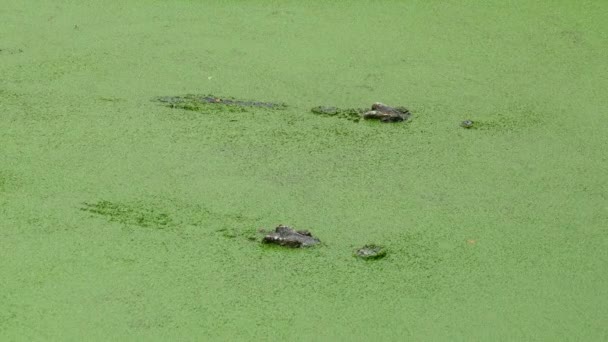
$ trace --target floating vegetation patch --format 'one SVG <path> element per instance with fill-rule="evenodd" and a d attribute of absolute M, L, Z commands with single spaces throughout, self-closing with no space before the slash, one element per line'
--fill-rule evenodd
<path fill-rule="evenodd" d="M 402 249 L 400 252 L 400 256 L 404 262 L 408 264 L 408 267 L 412 270 L 425 271 L 429 271 L 433 269 L 445 259 L 444 251 L 440 250 L 438 246 L 438 242 L 429 237 L 422 234 L 407 234 L 401 237 L 400 245 Z"/>
<path fill-rule="evenodd" d="M 365 109 L 341 109 L 336 107 L 326 106 L 318 106 L 311 109 L 311 112 L 318 115 L 328 117 L 335 117 L 352 121 L 357 122 L 362 119 L 363 115 L 366 111 Z"/>
<path fill-rule="evenodd" d="M 7 184 L 7 180 L 5 176 L 0 172 L 0 192 L 5 191 L 6 186 Z"/>
<path fill-rule="evenodd" d="M 0 55 L 12 55 L 16 54 L 23 53 L 23 51 L 22 49 L 6 48 L 0 48 Z"/>
<path fill-rule="evenodd" d="M 175 108 L 200 112 L 208 112 L 220 109 L 231 112 L 245 112 L 250 108 L 260 108 L 280 110 L 288 107 L 282 103 L 267 102 L 248 100 L 241 100 L 230 97 L 220 97 L 213 95 L 190 95 L 178 96 L 164 96 L 155 98 L 154 100 L 159 102 L 170 108 Z"/>
<path fill-rule="evenodd" d="M 15 176 L 11 173 L 3 171 L 0 170 L 0 192 L 4 192 L 14 188 L 17 182 L 16 183 L 17 180 Z"/>
<path fill-rule="evenodd" d="M 100 101 L 109 102 L 123 102 L 126 100 L 122 98 L 112 97 L 100 97 L 98 98 Z"/>
<path fill-rule="evenodd" d="M 222 237 L 229 239 L 237 239 L 235 238 L 245 239 L 251 241 L 258 241 L 258 237 L 259 233 L 255 230 L 250 228 L 244 229 L 239 229 L 235 227 L 222 227 L 224 228 L 217 229 L 216 232 L 220 233 Z"/>
<path fill-rule="evenodd" d="M 148 205 L 131 205 L 107 201 L 99 201 L 95 203 L 85 203 L 81 210 L 85 211 L 106 217 L 109 221 L 118 222 L 127 225 L 135 225 L 141 227 L 146 227 L 162 229 L 174 225 L 173 221 L 169 215 L 154 208 Z"/>
<path fill-rule="evenodd" d="M 489 130 L 499 132 L 519 131 L 536 126 L 542 123 L 542 116 L 530 109 L 515 109 L 509 112 L 500 113 L 486 119 L 478 120 L 466 120 L 460 123 L 461 127 L 472 130 Z"/>
<path fill-rule="evenodd" d="M 9 299 L 10 297 L 7 295 L 3 295 L 0 299 L 2 302 L 4 307 L 0 314 L 0 332 L 4 332 L 7 326 L 17 320 L 17 315 L 14 311 L 16 305 L 11 305 Z"/>

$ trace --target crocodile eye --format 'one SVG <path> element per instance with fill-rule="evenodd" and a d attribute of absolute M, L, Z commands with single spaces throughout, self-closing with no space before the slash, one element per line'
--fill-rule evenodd
<path fill-rule="evenodd" d="M 473 121 L 470 120 L 466 120 L 461 122 L 460 126 L 465 128 L 469 128 L 473 127 Z"/>

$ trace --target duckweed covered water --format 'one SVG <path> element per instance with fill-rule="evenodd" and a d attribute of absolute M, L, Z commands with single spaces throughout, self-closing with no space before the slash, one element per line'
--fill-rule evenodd
<path fill-rule="evenodd" d="M 134 1 L 125 2 L 3 1 L 0 13 L 0 339 L 4 340 L 130 340 L 134 339 L 297 340 L 605 340 L 608 336 L 608 258 L 607 95 L 608 3 L 597 1 L 489 1 L 288 2 Z M 208 111 L 204 113 L 161 106 L 149 99 L 174 94 L 222 94 L 242 99 L 288 103 L 284 110 Z M 364 108 L 377 101 L 405 106 L 413 112 L 409 122 L 392 125 L 319 116 L 309 112 L 313 107 Z M 283 224 L 312 231 L 324 244 L 303 250 L 268 248 L 255 239 L 257 230 Z M 381 261 L 361 262 L 352 251 L 373 241 L 390 251 Z M 462 129 L 462 120 L 473 120 L 476 129 Z"/>

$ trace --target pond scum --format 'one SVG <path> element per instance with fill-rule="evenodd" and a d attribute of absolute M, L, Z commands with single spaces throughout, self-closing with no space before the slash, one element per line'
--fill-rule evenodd
<path fill-rule="evenodd" d="M 144 205 L 130 205 L 101 200 L 95 203 L 89 203 L 85 202 L 81 210 L 86 211 L 106 217 L 108 220 L 128 225 L 135 225 L 141 227 L 149 227 L 162 229 L 173 225 L 173 221 L 167 213 L 161 212 L 152 207 Z"/>

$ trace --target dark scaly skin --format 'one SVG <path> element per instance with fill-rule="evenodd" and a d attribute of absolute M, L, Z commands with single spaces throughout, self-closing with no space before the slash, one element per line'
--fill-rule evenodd
<path fill-rule="evenodd" d="M 391 107 L 382 103 L 377 102 L 372 105 L 371 110 L 361 109 L 342 109 L 330 106 L 318 106 L 311 109 L 311 112 L 319 115 L 340 117 L 355 121 L 359 121 L 360 118 L 367 119 L 376 119 L 385 122 L 399 122 L 407 120 L 411 114 L 409 110 L 403 107 Z"/>
<path fill-rule="evenodd" d="M 312 112 L 316 114 L 325 115 L 329 115 L 329 116 L 338 114 L 340 110 L 336 107 L 324 106 L 319 106 L 311 109 Z"/>
<path fill-rule="evenodd" d="M 410 114 L 409 110 L 405 108 L 401 107 L 391 107 L 379 102 L 377 102 L 372 105 L 372 110 L 367 112 L 363 114 L 363 119 L 378 119 L 383 122 L 399 122 L 407 120 L 409 118 Z"/>
<path fill-rule="evenodd" d="M 321 243 L 318 239 L 313 237 L 309 231 L 305 230 L 295 230 L 287 226 L 280 225 L 273 231 L 268 232 L 260 231 L 266 233 L 266 234 L 262 240 L 263 243 L 272 244 L 293 248 L 309 247 Z"/>

